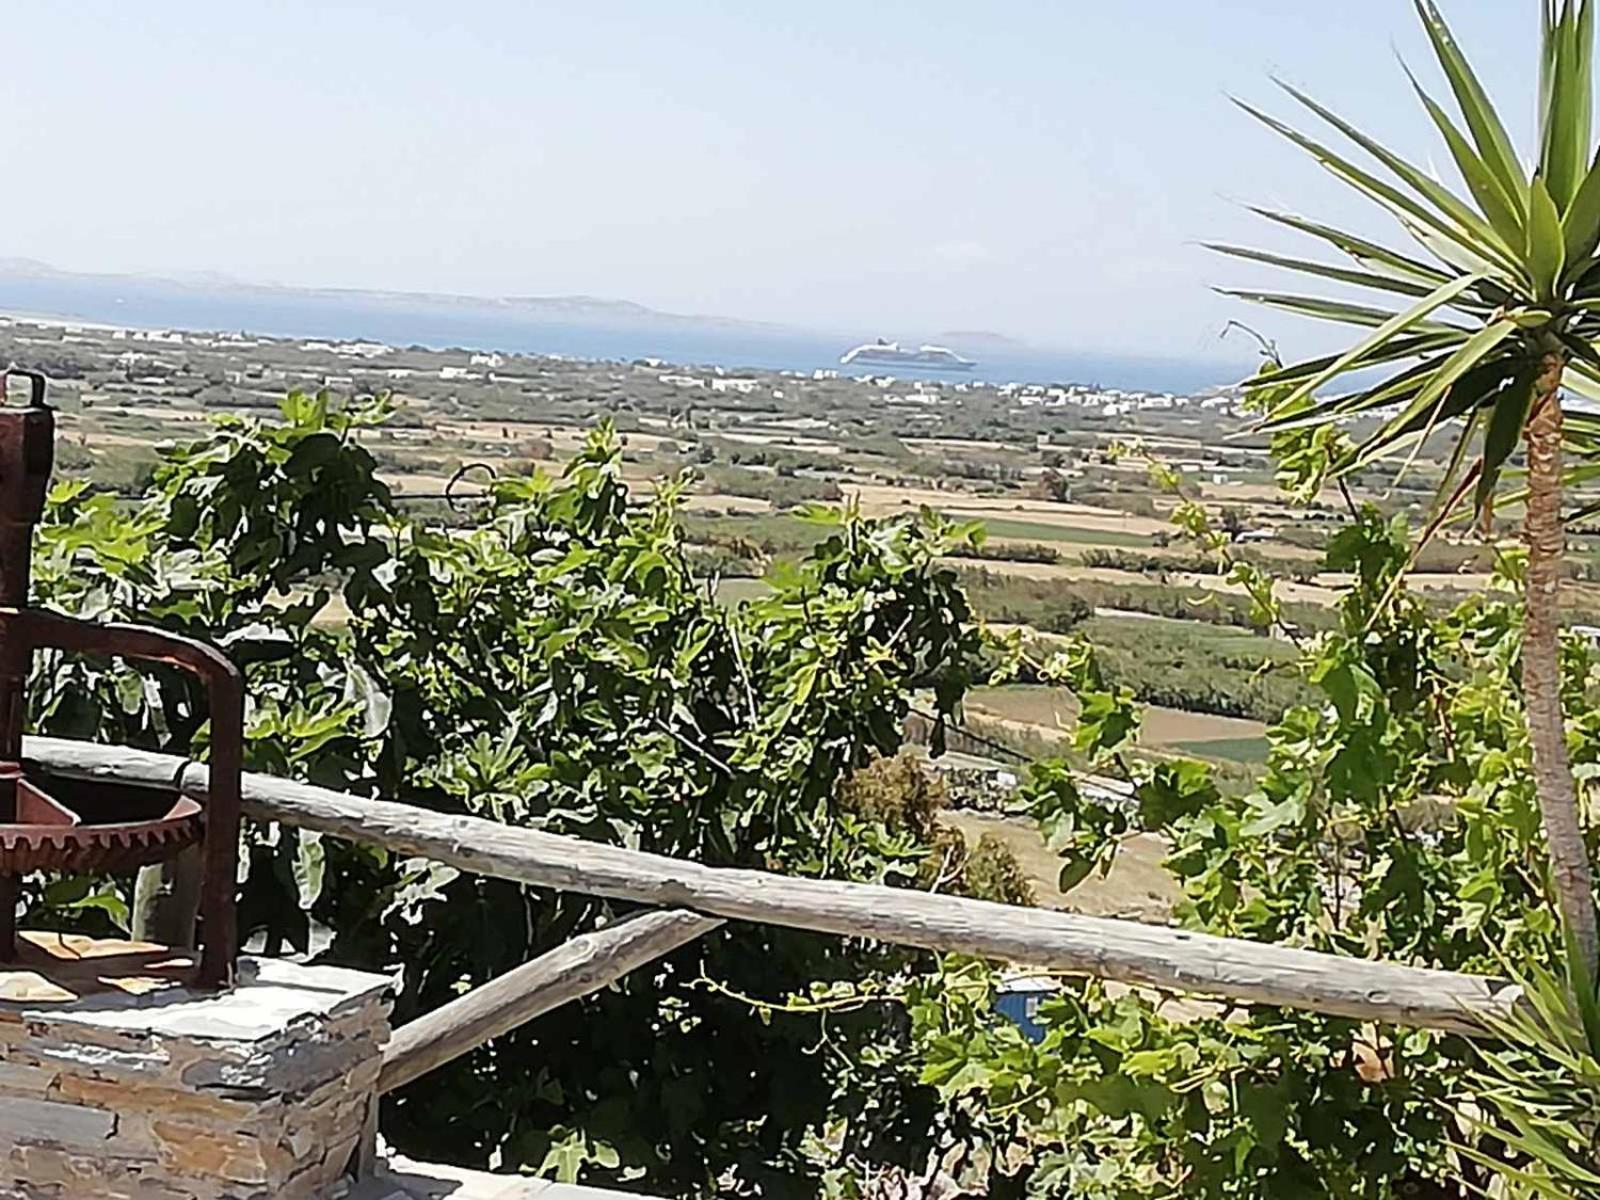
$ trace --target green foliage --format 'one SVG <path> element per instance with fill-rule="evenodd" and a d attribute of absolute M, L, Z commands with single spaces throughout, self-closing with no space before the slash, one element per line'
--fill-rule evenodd
<path fill-rule="evenodd" d="M 451 530 L 397 512 L 355 430 L 384 413 L 296 395 L 276 423 L 224 418 L 213 436 L 168 452 L 136 507 L 74 481 L 56 488 L 35 554 L 39 596 L 68 612 L 151 621 L 224 644 L 248 672 L 250 766 L 339 788 L 709 862 L 1023 900 L 1027 881 L 998 843 L 966 848 L 938 825 L 939 784 L 897 750 L 914 691 L 951 715 L 971 682 L 991 671 L 947 551 L 973 534 L 924 511 L 871 523 L 851 513 L 816 513 L 814 548 L 771 572 L 768 593 L 731 608 L 718 604 L 694 575 L 670 482 L 647 505 L 630 504 L 613 435 L 600 431 L 562 475 L 501 480 L 477 514 Z M 1590 1134 L 1592 1065 L 1572 1048 L 1585 1014 L 1550 1019 L 1494 1061 L 1450 1037 L 1262 1008 L 1232 1011 L 1073 981 L 1042 1007 L 1046 1039 L 1036 1046 L 996 1013 L 991 968 L 756 926 L 728 927 L 592 998 L 553 1013 L 390 1100 L 385 1132 L 413 1152 L 679 1195 L 860 1196 L 866 1179 L 924 1170 L 931 1156 L 973 1192 L 1040 1197 L 1397 1197 L 1422 1194 L 1456 1172 L 1478 1187 L 1530 1118 L 1547 1140 Z M 1407 528 L 1369 509 L 1329 541 L 1327 566 L 1355 580 L 1331 627 L 1303 638 L 1292 665 L 1306 689 L 1271 731 L 1265 774 L 1240 794 L 1199 763 L 1134 756 L 1140 709 L 1098 622 L 1085 622 L 1029 670 L 1075 693 L 1074 749 L 1088 766 L 1131 783 L 1128 801 L 1095 800 L 1059 762 L 1040 763 L 1023 791 L 1071 886 L 1109 867 L 1128 834 L 1159 834 L 1184 893 L 1174 918 L 1189 928 L 1335 952 L 1481 971 L 1553 961 L 1556 944 L 1517 668 L 1522 632 L 1509 580 L 1440 614 L 1397 583 L 1412 553 Z M 432 864 L 280 828 L 252 830 L 240 919 L 271 950 L 325 951 L 335 961 L 400 971 L 402 1022 L 614 915 L 613 905 L 459 874 Z M 202 755 L 207 739 L 203 708 L 186 678 L 55 655 L 32 680 L 33 728 Z M 1589 649 L 1574 638 L 1562 653 L 1570 748 L 1580 776 L 1600 773 L 1600 694 Z M 41 920 L 98 927 L 127 920 L 121 892 L 65 878 L 29 892 Z M 1285 613 L 1265 576 L 1244 576 L 1253 621 L 1281 628 Z M 1459 1128 L 1448 1114 L 1475 1090 L 1486 1127 Z M 1487 1082 L 1500 1063 L 1518 1071 L 1530 1090 Z M 339 625 L 318 618 L 336 598 L 351 615 Z"/>
<path fill-rule="evenodd" d="M 1404 1114 L 1400 1105 L 1371 1102 L 1362 1124 L 1349 1122 L 1344 1113 L 1361 1105 L 1365 1084 L 1325 1053 L 1307 1057 L 1302 1051 L 1303 1030 L 1291 1024 L 1237 1023 L 1170 1016 L 1134 993 L 1112 998 L 1099 983 L 1070 983 L 1040 1007 L 1038 1019 L 1048 1027 L 1043 1042 L 1032 1045 L 1013 1027 L 992 1017 L 994 980 L 978 964 L 952 964 L 943 980 L 916 983 L 908 1007 L 926 1064 L 923 1077 L 966 1117 L 980 1138 L 1008 1150 L 984 1164 L 976 1154 L 959 1180 L 976 1193 L 1120 1200 L 1130 1197 L 1283 1197 L 1380 1195 L 1366 1181 L 1398 1165 L 1385 1146 L 1385 1117 Z"/>
<path fill-rule="evenodd" d="M 211 436 L 166 452 L 149 492 L 133 508 L 75 482 L 54 491 L 35 557 L 38 594 L 45 603 L 92 617 L 126 617 L 217 640 L 245 667 L 250 695 L 246 748 L 251 768 L 408 803 L 719 864 L 915 885 L 930 855 L 927 824 L 842 812 L 834 791 L 852 772 L 897 749 L 913 691 L 950 714 L 979 667 L 979 641 L 953 573 L 936 562 L 958 533 L 928 512 L 872 523 L 849 514 L 822 515 L 814 550 L 773 574 L 769 594 L 731 609 L 718 605 L 692 573 L 676 512 L 682 484 L 664 483 L 646 505 L 630 504 L 615 436 L 603 427 L 562 474 L 500 479 L 479 511 L 455 529 L 430 524 L 397 511 L 355 429 L 384 417 L 382 405 L 341 411 L 324 397 L 290 396 L 278 422 L 223 418 Z M 825 1167 L 813 1150 L 824 1131 L 853 1161 L 894 1164 L 924 1153 L 937 1125 L 938 1099 L 901 1065 L 907 1022 L 875 1011 L 831 1016 L 820 1055 L 816 1020 L 763 1023 L 701 977 L 737 992 L 777 994 L 914 972 L 918 958 L 853 942 L 749 925 L 727 928 L 389 1098 L 385 1133 L 416 1154 L 622 1183 L 647 1173 L 656 1190 L 709 1194 L 731 1180 L 767 1195 L 813 1196 Z M 614 914 L 604 902 L 483 879 L 374 849 L 273 828 L 253 830 L 240 913 L 243 936 L 401 975 L 397 1022 L 428 1010 Z M 32 687 L 34 729 L 190 753 L 205 749 L 204 709 L 184 677 L 157 672 L 146 685 L 114 663 L 42 660 Z M 66 882 L 42 899 L 57 919 L 106 920 L 108 907 Z M 317 619 L 335 598 L 350 612 L 341 625 Z"/>
<path fill-rule="evenodd" d="M 1057 548 L 1040 543 L 1020 542 L 1005 542 L 1001 543 L 988 543 L 978 546 L 961 546 L 956 548 L 951 557 L 969 558 L 1016 562 L 1055 563 L 1061 560 L 1062 554 Z"/>
<path fill-rule="evenodd" d="M 1302 503 L 1308 503 L 1318 496 L 1339 463 L 1351 457 L 1351 445 L 1348 437 L 1337 424 L 1330 422 L 1297 425 L 1286 421 L 1269 435 L 1269 453 L 1274 466 L 1274 481 L 1282 491 Z M 1281 367 L 1274 353 L 1269 353 L 1256 381 L 1245 392 L 1245 408 L 1267 418 L 1285 418 L 1305 415 L 1315 407 L 1311 396 L 1293 397 L 1293 381 L 1270 382 Z"/>
<path fill-rule="evenodd" d="M 1064 762 L 1046 759 L 1032 765 L 1020 795 L 1039 824 L 1048 848 L 1063 860 L 1058 885 L 1062 891 L 1069 891 L 1092 873 L 1107 875 L 1115 858 L 1119 839 L 1131 829 L 1131 817 L 1123 808 L 1086 802 L 1078 787 L 1073 770 Z"/>
<path fill-rule="evenodd" d="M 1189 711 L 1275 722 L 1290 708 L 1311 698 L 1311 691 L 1293 666 L 1294 650 L 1284 642 L 1234 630 L 1165 620 L 1096 617 L 1082 626 L 1082 633 L 1094 646 L 1106 678 L 1128 687 L 1141 702 Z"/>
<path fill-rule="evenodd" d="M 1478 972 L 1553 961 L 1558 943 L 1517 678 L 1521 616 L 1508 581 L 1439 615 L 1397 584 L 1412 550 L 1405 526 L 1369 509 L 1331 541 L 1328 566 L 1355 577 L 1335 628 L 1306 643 L 1299 667 L 1317 693 L 1271 729 L 1268 767 L 1254 789 L 1229 795 L 1198 762 L 1142 763 L 1125 755 L 1135 711 L 1084 641 L 1047 666 L 1088 716 L 1076 737 L 1099 771 L 1121 774 L 1134 785 L 1129 802 L 1095 800 L 1061 762 L 1038 763 L 1023 790 L 1051 847 L 1061 855 L 1064 889 L 1110 867 L 1127 835 L 1156 832 L 1172 847 L 1167 866 L 1183 886 L 1175 918 L 1189 928 L 1259 941 Z M 1011 1145 L 1009 1156 L 969 1155 L 969 1187 L 1032 1196 L 1177 1197 L 1395 1197 L 1449 1194 L 1447 1180 L 1486 1187 L 1489 1169 L 1449 1145 L 1456 1138 L 1484 1157 L 1503 1155 L 1510 1112 L 1501 1105 L 1493 1129 L 1460 1130 L 1448 1112 L 1514 1093 L 1503 1081 L 1490 1093 L 1479 1056 L 1459 1038 L 1280 1010 L 1163 1003 L 1161 997 L 1072 982 L 1040 1010 L 1048 1036 L 1036 1047 L 990 1011 L 994 978 L 981 964 L 949 962 L 943 984 L 917 982 L 910 1009 L 927 1079 L 966 1117 L 973 1145 Z M 1594 1128 L 1587 1060 L 1547 1048 L 1536 1059 L 1524 1038 L 1507 1061 L 1538 1087 L 1519 1101 L 1565 1134 L 1573 1158 Z M 1575 639 L 1562 657 L 1573 747 L 1580 775 L 1600 770 L 1595 662 Z M 1555 1025 L 1567 1040 L 1584 1035 L 1580 1017 Z"/>

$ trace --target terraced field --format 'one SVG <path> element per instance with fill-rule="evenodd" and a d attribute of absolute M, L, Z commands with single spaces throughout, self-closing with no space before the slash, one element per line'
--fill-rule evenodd
<path fill-rule="evenodd" d="M 1235 762 L 1258 763 L 1265 759 L 1267 725 L 1263 722 L 1187 711 L 1150 704 L 1144 708 L 1139 744 L 1148 749 Z M 966 709 L 972 714 L 1035 729 L 1043 736 L 1067 736 L 1076 722 L 1077 706 L 1064 689 L 1038 685 L 1009 685 L 974 689 L 967 698 Z"/>

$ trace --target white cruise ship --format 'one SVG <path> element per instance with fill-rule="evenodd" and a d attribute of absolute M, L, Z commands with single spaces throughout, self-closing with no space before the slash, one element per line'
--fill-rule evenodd
<path fill-rule="evenodd" d="M 903 369 L 941 371 L 971 371 L 977 364 L 944 347 L 925 345 L 916 348 L 902 347 L 896 342 L 880 339 L 875 342 L 855 347 L 840 358 L 842 366 L 863 365 L 897 367 Z"/>

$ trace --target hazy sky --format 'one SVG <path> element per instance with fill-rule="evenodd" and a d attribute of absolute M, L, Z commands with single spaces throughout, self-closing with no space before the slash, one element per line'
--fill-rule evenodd
<path fill-rule="evenodd" d="M 1208 293 L 1208 284 L 1261 279 L 1194 246 L 1200 238 L 1286 244 L 1235 205 L 1253 199 L 1382 230 L 1332 179 L 1226 102 L 1227 91 L 1291 112 L 1267 78 L 1276 71 L 1423 160 L 1441 160 L 1393 54 L 1426 67 L 1427 49 L 1408 0 L 1065 0 L 962 2 L 711 0 L 460 0 L 408 3 L 26 0 L 6 6 L 0 95 L 9 183 L 0 217 L 0 256 L 29 256 L 78 271 L 218 271 L 250 280 L 488 294 L 596 294 L 682 312 L 703 312 L 859 332 L 991 329 L 1052 346 L 1214 358 L 1221 323 L 1248 310 Z M 1532 123 L 1536 0 L 1445 0 L 1447 12 L 1520 138 Z M 1284 317 L 1256 316 L 1290 351 L 1319 344 L 1319 333 Z"/>

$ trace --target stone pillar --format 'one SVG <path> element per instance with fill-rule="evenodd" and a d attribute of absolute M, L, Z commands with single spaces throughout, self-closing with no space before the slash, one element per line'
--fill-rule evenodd
<path fill-rule="evenodd" d="M 242 958 L 237 988 L 218 994 L 195 993 L 181 983 L 186 962 L 153 945 L 27 933 L 22 961 L 0 972 L 0 1200 L 325 1200 L 338 1194 L 375 1106 L 381 1047 L 388 1035 L 388 978 L 337 968 L 300 966 L 276 960 Z"/>

